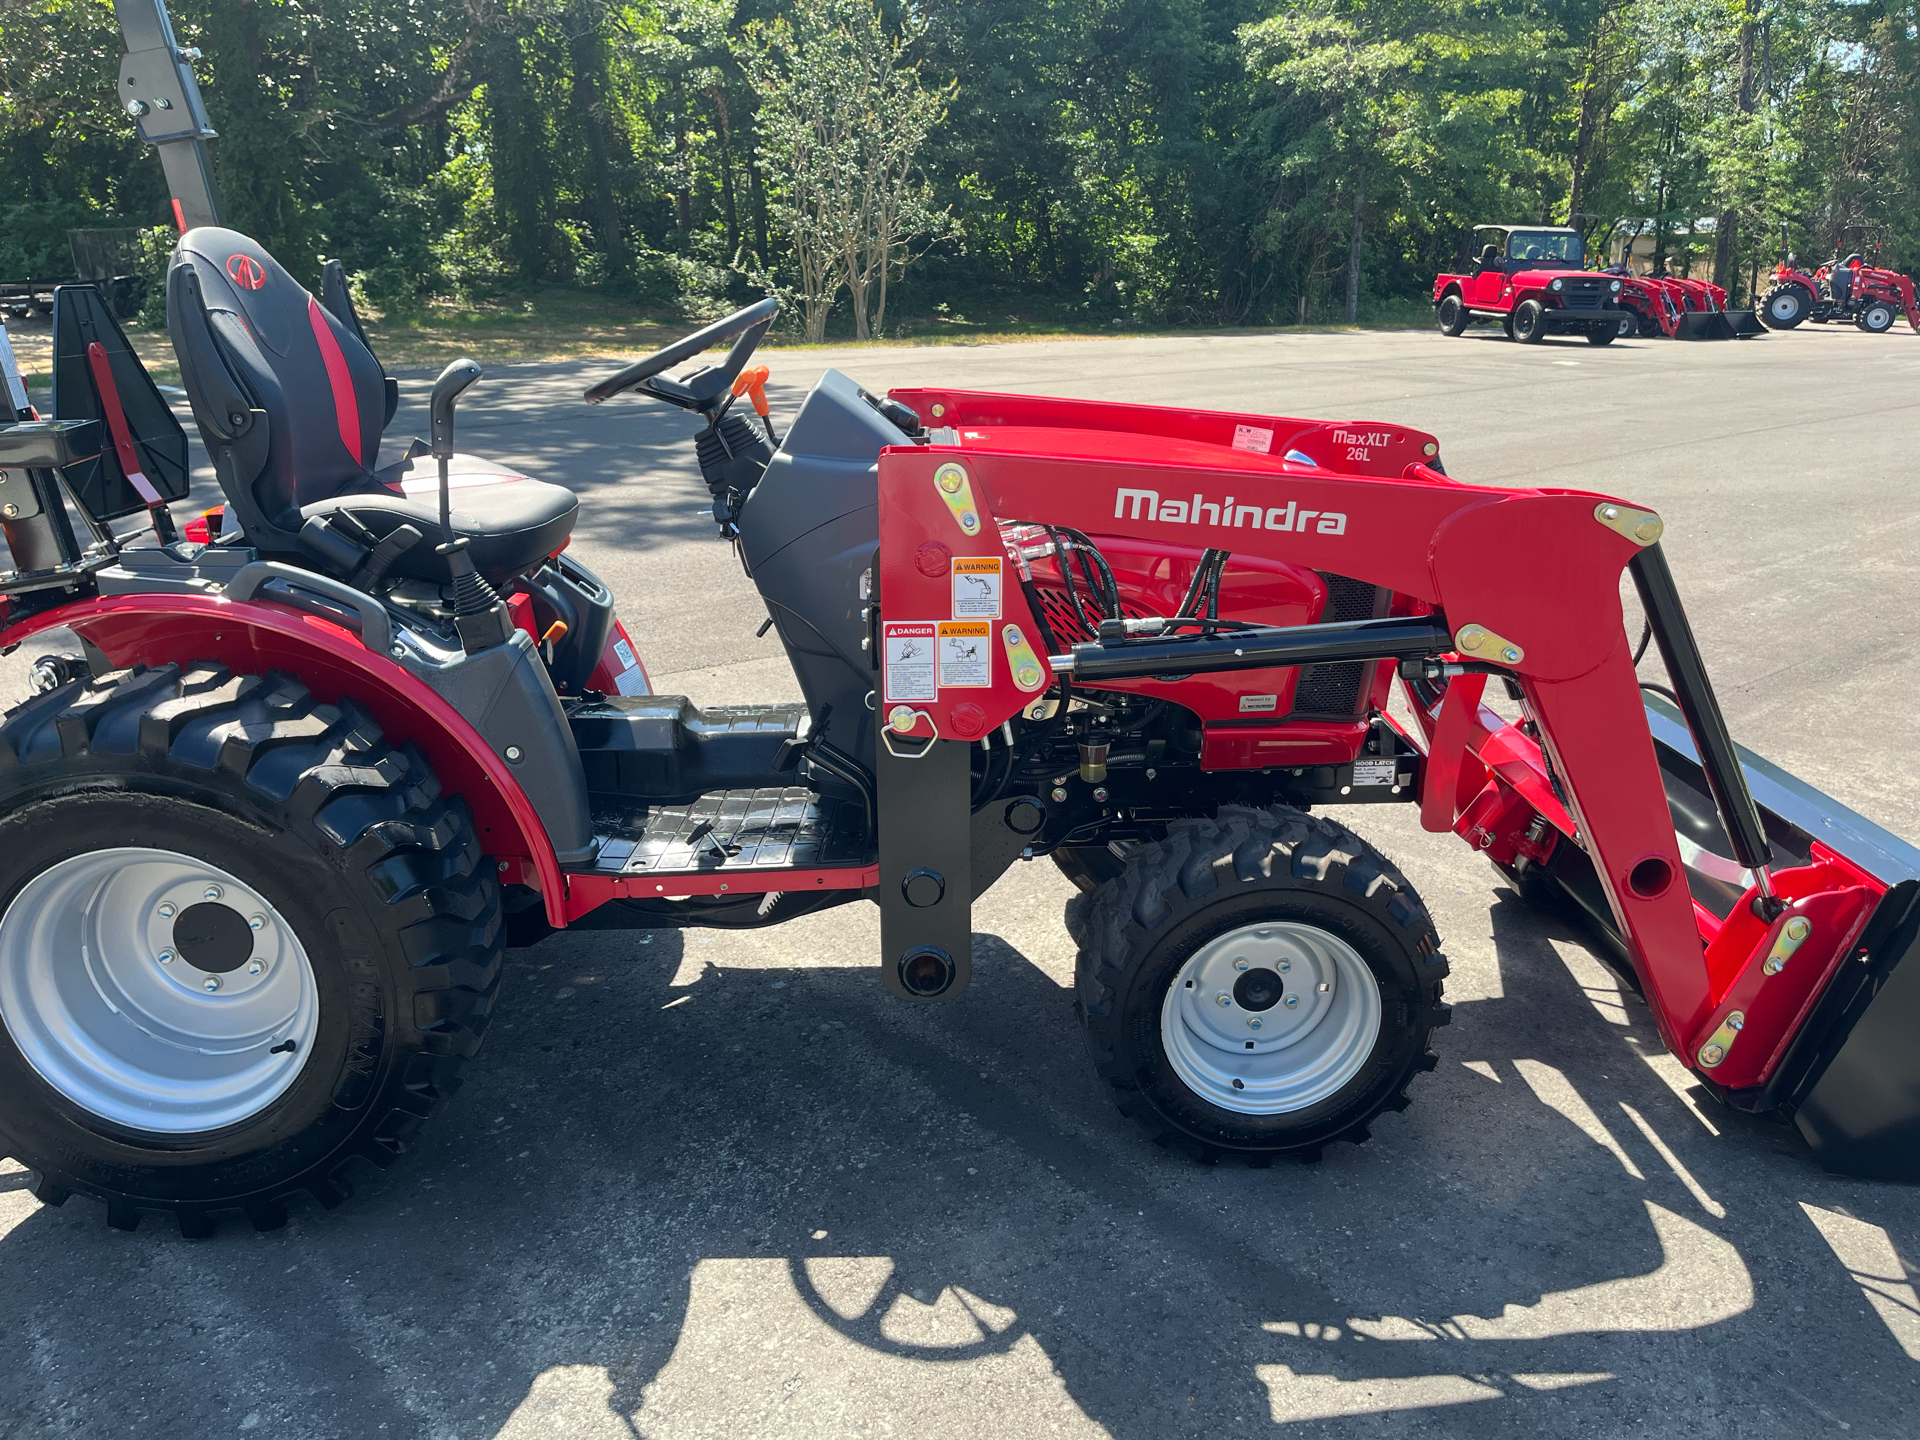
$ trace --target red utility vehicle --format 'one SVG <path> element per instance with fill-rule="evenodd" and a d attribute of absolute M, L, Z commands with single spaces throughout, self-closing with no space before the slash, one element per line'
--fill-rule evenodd
<path fill-rule="evenodd" d="M 707 708 L 653 693 L 606 589 L 569 551 L 574 494 L 454 450 L 454 403 L 480 368 L 455 361 L 433 387 L 431 443 L 380 454 L 397 392 L 364 342 L 337 266 L 315 299 L 248 238 L 198 227 L 174 251 L 167 299 L 183 382 L 227 504 L 211 543 L 174 540 L 166 506 L 186 494 L 186 440 L 92 289 L 61 291 L 54 419 L 0 429 L 11 571 L 0 577 L 0 646 L 65 629 L 83 649 L 36 663 L 36 695 L 0 718 L 0 1150 L 29 1166 L 43 1201 L 87 1193 L 123 1228 L 156 1211 L 203 1235 L 229 1210 L 271 1227 L 299 1194 L 338 1204 L 357 1165 L 389 1166 L 458 1087 L 498 1006 L 503 950 L 573 926 L 750 928 L 864 899 L 879 906 L 878 979 L 903 1002 L 952 1001 L 969 987 L 974 900 L 1013 863 L 1051 857 L 1081 888 L 1065 918 L 1079 949 L 1076 998 L 1094 1068 L 1119 1107 L 1163 1143 L 1259 1165 L 1357 1140 L 1433 1065 L 1447 964 L 1430 916 L 1405 873 L 1332 816 L 1348 805 L 1404 803 L 1489 858 L 1526 898 L 1584 915 L 1700 1086 L 1727 1105 L 1792 1118 L 1827 1167 L 1920 1180 L 1920 851 L 1731 744 L 1660 545 L 1663 520 L 1632 502 L 1578 490 L 1480 488 L 1446 476 L 1434 437 L 1402 426 L 919 388 L 877 396 L 830 370 L 778 436 L 748 364 L 777 307 L 764 300 L 591 386 L 595 404 L 629 391 L 688 411 L 719 531 L 746 565 L 795 671 L 803 703 Z M 1634 581 L 1678 707 L 1647 698 L 1619 606 L 1622 570 Z M 716 344 L 724 360 L 670 375 Z"/>
<path fill-rule="evenodd" d="M 1771 329 L 1789 330 L 1808 320 L 1818 323 L 1851 321 L 1861 330 L 1875 334 L 1888 333 L 1903 313 L 1915 331 L 1920 333 L 1920 313 L 1913 280 L 1900 272 L 1867 264 L 1857 251 L 1821 266 L 1810 275 L 1800 270 L 1790 254 L 1773 271 L 1772 285 L 1761 300 L 1760 316 Z"/>
<path fill-rule="evenodd" d="M 1622 329 L 1619 299 L 1625 284 L 1620 276 L 1586 271 L 1581 232 L 1567 227 L 1482 225 L 1470 231 L 1469 250 L 1475 257 L 1468 273 L 1438 275 L 1432 292 L 1441 332 L 1457 337 L 1472 324 L 1499 320 L 1512 340 L 1535 344 L 1551 333 L 1580 333 L 1594 346 L 1610 345 Z"/>

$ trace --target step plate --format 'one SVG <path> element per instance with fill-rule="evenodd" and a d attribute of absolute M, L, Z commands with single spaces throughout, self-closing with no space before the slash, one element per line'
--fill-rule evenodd
<path fill-rule="evenodd" d="M 873 863 L 874 855 L 864 836 L 864 812 L 859 805 L 818 795 L 804 786 L 711 792 L 690 803 L 659 805 L 628 814 L 595 812 L 594 829 L 603 840 L 592 873 L 642 876 L 719 874 L 777 869 L 821 869 L 864 866 Z"/>

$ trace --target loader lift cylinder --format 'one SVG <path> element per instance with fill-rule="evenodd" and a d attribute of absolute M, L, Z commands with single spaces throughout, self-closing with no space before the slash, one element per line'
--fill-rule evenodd
<path fill-rule="evenodd" d="M 1719 707 L 1661 546 L 1656 543 L 1641 550 L 1627 565 L 1674 688 L 1675 697 L 1700 756 L 1703 774 L 1737 861 L 1753 874 L 1763 919 L 1771 921 L 1781 906 L 1772 893 L 1770 871 L 1772 849 L 1744 777 L 1739 758 Z"/>
<path fill-rule="evenodd" d="M 1076 644 L 1068 656 L 1049 657 L 1054 671 L 1071 673 L 1075 680 L 1090 683 L 1171 673 L 1192 674 L 1389 658 L 1422 659 L 1453 651 L 1455 643 L 1441 616 L 1415 616 L 1285 627 L 1257 627 L 1192 638 Z"/>

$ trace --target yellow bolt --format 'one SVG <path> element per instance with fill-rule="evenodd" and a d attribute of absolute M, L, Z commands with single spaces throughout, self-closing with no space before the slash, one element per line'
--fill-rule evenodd
<path fill-rule="evenodd" d="M 1803 942 L 1811 931 L 1810 921 L 1804 917 L 1796 917 L 1787 924 L 1784 932 L 1786 937 L 1796 942 Z"/>
<path fill-rule="evenodd" d="M 1663 531 L 1663 522 L 1656 517 L 1650 517 L 1639 524 L 1635 531 L 1635 537 L 1644 543 L 1652 544 L 1659 539 Z"/>

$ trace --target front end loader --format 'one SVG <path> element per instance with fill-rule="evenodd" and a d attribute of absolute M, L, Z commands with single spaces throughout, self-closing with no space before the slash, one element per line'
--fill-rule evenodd
<path fill-rule="evenodd" d="M 780 431 L 751 356 L 778 308 L 764 300 L 592 385 L 592 404 L 632 393 L 687 411 L 719 533 L 747 567 L 794 669 L 801 703 L 705 708 L 653 691 L 612 593 L 567 549 L 579 505 L 571 492 L 455 449 L 455 406 L 480 367 L 456 361 L 433 387 L 430 439 L 383 449 L 396 398 L 334 273 L 315 298 L 246 236 L 203 226 L 181 236 L 169 276 L 169 319 L 186 392 L 222 491 L 218 520 L 182 539 L 168 508 L 186 495 L 185 438 L 93 290 L 61 291 L 53 421 L 24 414 L 0 434 L 12 567 L 0 580 L 0 646 L 70 631 L 80 647 L 37 662 L 32 697 L 0 717 L 0 1150 L 33 1169 L 39 1197 L 95 1196 L 119 1227 L 162 1212 L 198 1236 L 231 1211 L 269 1228 L 298 1196 L 339 1204 L 357 1167 L 393 1164 L 458 1088 L 496 1011 L 503 950 L 573 928 L 758 927 L 854 901 L 879 907 L 878 981 L 905 1003 L 955 1003 L 969 988 L 975 900 L 1014 863 L 1051 859 L 1076 884 L 1077 1003 L 1093 1063 L 1122 1113 L 1199 1158 L 1311 1158 L 1407 1104 L 1447 1015 L 1440 938 L 1408 875 L 1336 819 L 1346 805 L 1405 804 L 1487 856 L 1529 901 L 1575 906 L 1646 1000 L 1672 1053 L 1725 1104 L 1790 1117 L 1830 1169 L 1920 1181 L 1919 852 L 1731 743 L 1660 546 L 1662 519 L 1625 499 L 1562 489 L 1487 490 L 1448 478 L 1435 437 L 1403 426 L 920 388 L 876 395 L 830 370 Z M 1636 585 L 1675 703 L 1647 698 L 1620 614 L 1621 571 Z"/>

